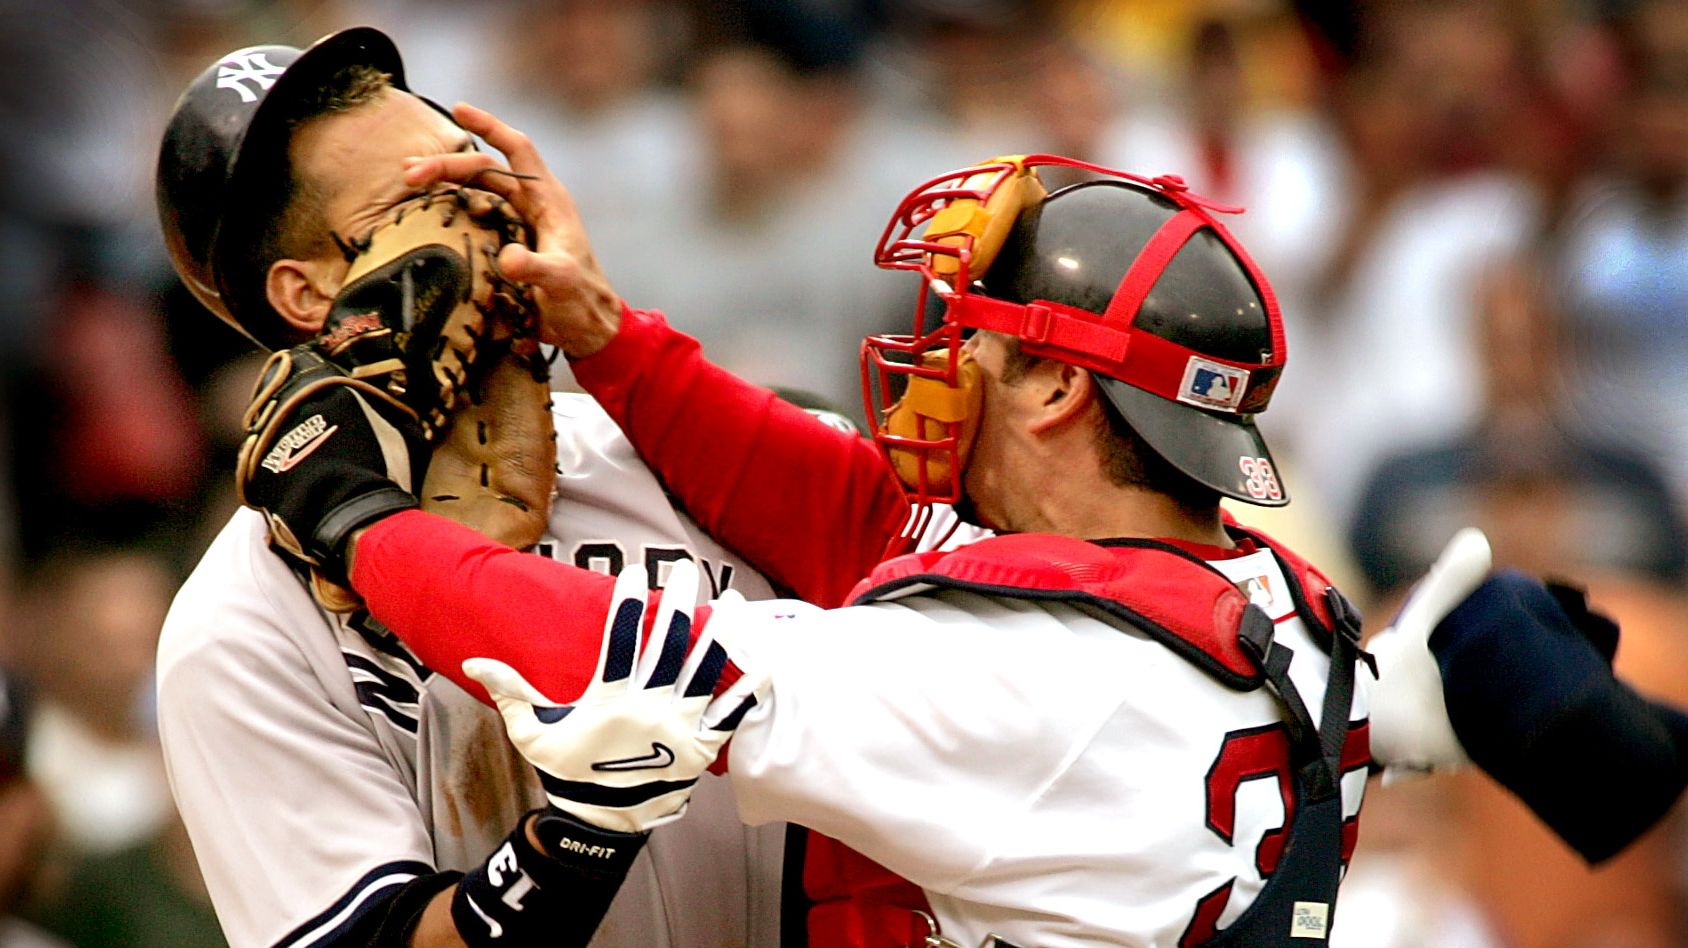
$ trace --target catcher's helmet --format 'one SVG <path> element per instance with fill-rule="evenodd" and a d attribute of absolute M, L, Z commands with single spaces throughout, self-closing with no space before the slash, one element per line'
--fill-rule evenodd
<path fill-rule="evenodd" d="M 357 27 L 329 35 L 305 50 L 283 45 L 252 46 L 229 53 L 199 75 L 178 100 L 164 134 L 157 166 L 156 202 L 172 263 L 188 289 L 216 315 L 268 349 L 284 344 L 277 317 L 232 286 L 226 262 L 232 241 L 251 238 L 228 223 L 250 218 L 256 197 L 282 185 L 263 173 L 278 168 L 277 151 L 287 149 L 286 130 L 276 116 L 286 110 L 281 105 L 345 66 L 364 64 L 389 74 L 394 87 L 406 91 L 401 57 L 392 41 L 378 29 Z"/>
<path fill-rule="evenodd" d="M 1053 155 L 1000 159 L 934 179 L 907 196 L 882 238 L 875 260 L 881 267 L 918 270 L 927 278 L 913 336 L 871 336 L 864 345 L 864 378 L 870 419 L 878 423 L 896 388 L 885 376 L 940 377 L 954 386 L 962 359 L 930 357 L 946 347 L 954 357 L 965 329 L 988 329 L 1016 336 L 1025 354 L 1053 358 L 1089 369 L 1112 404 L 1144 441 L 1181 473 L 1221 495 L 1269 507 L 1289 502 L 1252 416 L 1266 407 L 1285 361 L 1285 338 L 1277 303 L 1264 277 L 1214 214 L 1239 212 L 1193 195 L 1177 177 L 1146 178 Z M 934 456 L 932 485 L 923 472 L 912 490 L 916 503 L 959 498 L 962 427 L 949 423 L 931 427 L 926 437 L 900 437 L 876 424 L 876 436 L 905 470 L 909 454 Z M 1082 169 L 1101 177 L 1046 194 L 1035 168 L 1050 165 Z M 932 330 L 923 323 L 930 294 L 943 302 L 942 325 Z"/>

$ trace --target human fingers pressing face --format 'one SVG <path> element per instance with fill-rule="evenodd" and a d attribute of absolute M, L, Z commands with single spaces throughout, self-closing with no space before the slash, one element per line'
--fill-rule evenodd
<path fill-rule="evenodd" d="M 474 133 L 505 156 L 505 164 L 488 155 L 472 154 L 458 155 L 420 154 L 406 164 L 405 181 L 411 188 L 423 188 L 446 182 L 486 188 L 508 199 L 518 214 L 534 228 L 539 253 L 563 251 L 593 267 L 591 248 L 570 193 L 550 171 L 529 138 L 489 112 L 462 102 L 453 107 L 452 114 L 465 130 Z"/>
<path fill-rule="evenodd" d="M 419 189 L 450 183 L 482 188 L 500 194 L 531 228 L 533 248 L 509 245 L 500 252 L 498 262 L 505 275 L 531 285 L 539 311 L 540 340 L 558 346 L 571 357 L 581 357 L 600 350 L 618 329 L 622 304 L 600 268 L 570 194 L 545 165 L 529 138 L 485 110 L 461 103 L 453 108 L 453 118 L 505 156 L 504 164 L 489 154 L 419 154 L 405 164 L 404 182 L 408 188 Z"/>

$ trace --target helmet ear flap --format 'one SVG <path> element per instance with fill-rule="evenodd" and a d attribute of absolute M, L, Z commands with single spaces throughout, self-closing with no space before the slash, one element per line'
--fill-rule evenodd
<path fill-rule="evenodd" d="M 926 241 L 954 247 L 967 254 L 967 282 L 976 281 L 982 277 L 997 255 L 1021 212 L 1043 200 L 1048 194 L 1034 167 L 1027 167 L 1024 155 L 994 157 L 985 165 L 1012 164 L 1012 169 L 1007 178 L 989 190 L 983 200 L 969 197 L 956 198 L 933 215 L 925 232 Z M 962 267 L 962 255 L 929 254 L 929 265 L 934 273 L 953 282 Z M 990 178 L 1003 172 L 993 167 L 964 179 L 957 187 L 964 189 L 984 189 L 990 187 Z"/>

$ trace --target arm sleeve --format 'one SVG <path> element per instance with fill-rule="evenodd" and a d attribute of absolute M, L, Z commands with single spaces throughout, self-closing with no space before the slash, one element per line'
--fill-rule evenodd
<path fill-rule="evenodd" d="M 1676 708 L 1648 700 L 1613 675 L 1610 663 L 1617 627 L 1580 607 L 1569 608 L 1540 583 L 1510 570 L 1489 579 L 1438 625 L 1428 642 L 1441 670 L 1448 714 L 1456 734 L 1473 761 L 1530 807 L 1550 828 L 1592 864 L 1623 851 L 1664 816 L 1688 787 L 1688 719 Z"/>
<path fill-rule="evenodd" d="M 170 783 L 224 932 L 234 947 L 339 945 L 350 930 L 380 927 L 401 891 L 435 875 L 430 840 L 411 794 L 370 733 L 340 711 L 318 687 L 309 662 L 283 638 L 249 623 L 265 621 L 260 615 L 233 617 L 210 609 L 200 621 L 223 621 L 231 630 L 161 663 L 159 678 L 159 727 Z"/>
<path fill-rule="evenodd" d="M 615 585 L 615 578 L 503 547 L 455 521 L 413 509 L 387 518 L 369 527 L 357 540 L 350 578 L 374 617 L 400 638 L 426 664 L 484 703 L 493 704 L 483 688 L 461 671 L 464 659 L 490 656 L 514 667 L 547 697 L 562 704 L 574 700 L 585 690 L 597 668 L 602 632 Z M 647 619 L 654 618 L 655 608 L 647 610 Z"/>
<path fill-rule="evenodd" d="M 603 405 L 658 476 L 706 531 L 753 562 L 765 575 L 803 599 L 825 605 L 840 604 L 852 586 L 877 563 L 889 539 L 901 528 L 909 508 L 873 442 L 828 427 L 802 410 L 706 361 L 697 342 L 671 328 L 658 313 L 627 309 L 618 335 L 601 352 L 572 364 L 577 381 Z"/>

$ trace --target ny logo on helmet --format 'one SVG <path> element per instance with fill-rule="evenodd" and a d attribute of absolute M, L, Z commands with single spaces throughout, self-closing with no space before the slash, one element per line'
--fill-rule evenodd
<path fill-rule="evenodd" d="M 249 79 L 259 88 L 268 90 L 285 69 L 270 63 L 265 52 L 251 52 L 239 55 L 221 64 L 218 74 L 217 87 L 235 90 L 246 104 L 254 102 L 259 98 L 256 89 L 250 89 L 242 83 Z"/>

